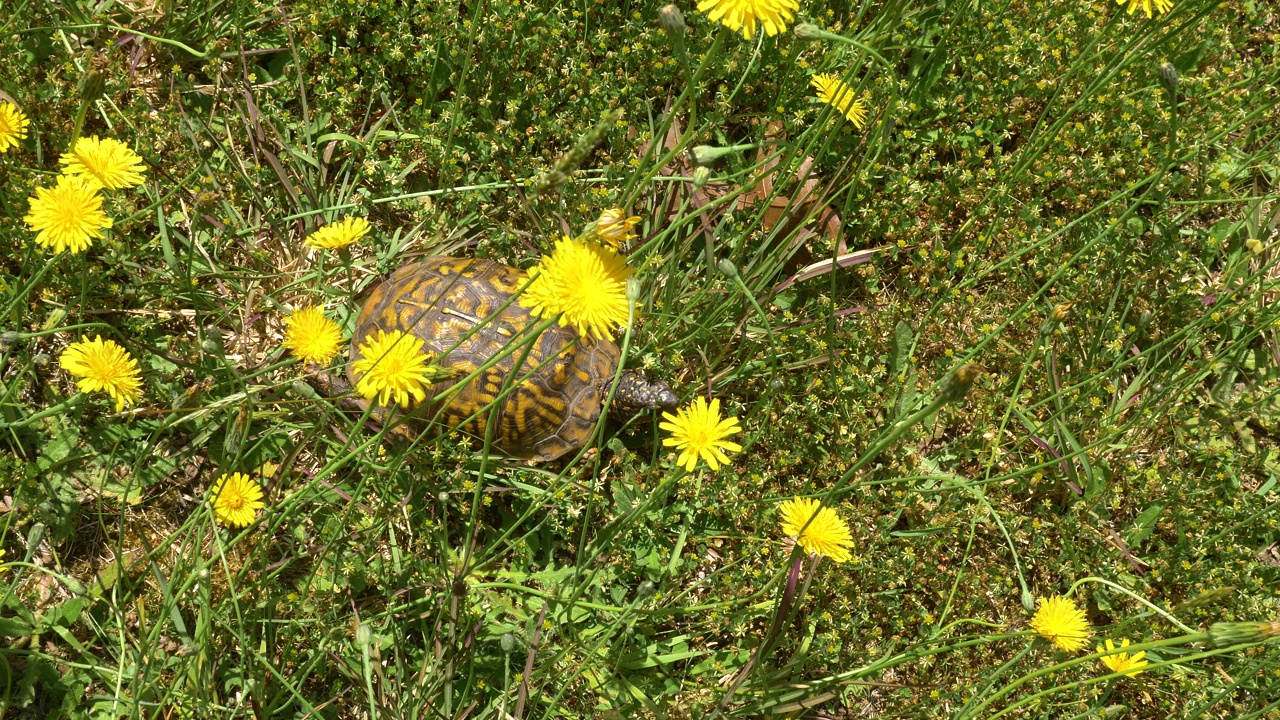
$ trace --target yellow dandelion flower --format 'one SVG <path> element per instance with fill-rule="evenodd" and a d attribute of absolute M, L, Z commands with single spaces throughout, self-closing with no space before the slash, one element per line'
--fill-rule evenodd
<path fill-rule="evenodd" d="M 727 465 L 730 461 L 725 451 L 737 452 L 742 449 L 740 445 L 724 439 L 741 431 L 737 417 L 721 418 L 719 400 L 713 399 L 709 406 L 705 398 L 700 397 L 691 404 L 678 410 L 676 415 L 664 412 L 663 417 L 667 422 L 660 423 L 660 428 L 671 432 L 672 436 L 663 440 L 663 445 L 676 448 L 681 453 L 677 459 L 677 464 L 692 472 L 699 458 L 704 459 L 712 471 L 718 470 L 721 464 Z"/>
<path fill-rule="evenodd" d="M 424 349 L 422 339 L 396 330 L 389 333 L 378 329 L 376 336 L 372 335 L 358 346 L 359 359 L 352 364 L 352 371 L 358 377 L 356 390 L 369 401 L 378 398 L 379 405 L 389 405 L 392 400 L 402 406 L 410 406 L 410 395 L 417 404 L 426 398 L 425 386 L 430 385 L 437 371 L 429 365 L 429 358 Z"/>
<path fill-rule="evenodd" d="M 1143 673 L 1142 668 L 1149 664 L 1145 659 L 1145 651 L 1141 651 L 1131 655 L 1126 652 L 1117 652 L 1105 656 L 1098 659 L 1112 672 L 1121 673 L 1131 677 Z M 1111 639 L 1106 639 L 1105 648 L 1101 645 L 1097 645 L 1097 653 L 1105 652 L 1112 653 L 1117 649 Z M 1127 648 L 1130 643 L 1128 639 L 1122 639 L 1120 649 Z"/>
<path fill-rule="evenodd" d="M 338 354 L 342 339 L 341 329 L 335 322 L 325 317 L 322 306 L 315 306 L 294 311 L 286 320 L 287 327 L 282 345 L 301 361 L 327 365 Z"/>
<path fill-rule="evenodd" d="M 24 220 L 33 231 L 37 231 L 36 243 L 59 253 L 69 250 L 73 254 L 82 252 L 92 244 L 92 238 L 103 238 L 102 230 L 112 227 L 113 222 L 102 210 L 103 200 L 96 187 L 77 177 L 63 175 L 58 177 L 55 188 L 36 187 L 36 196 L 28 198 L 30 209 Z"/>
<path fill-rule="evenodd" d="M 811 84 L 815 89 L 819 100 L 834 107 L 842 113 L 856 128 L 860 129 L 864 127 L 867 114 L 865 107 L 852 88 L 835 75 L 826 73 L 820 73 L 811 77 Z"/>
<path fill-rule="evenodd" d="M 641 218 L 637 216 L 627 217 L 622 209 L 613 208 L 603 211 L 595 223 L 593 237 L 604 244 L 616 250 L 624 243 L 635 238 L 636 234 L 631 232 L 632 228 L 641 222 Z"/>
<path fill-rule="evenodd" d="M 65 174 L 79 176 L 93 187 L 111 190 L 134 187 L 143 183 L 145 169 L 142 158 L 126 145 L 114 139 L 93 137 L 79 138 L 72 151 L 62 155 L 60 159 Z"/>
<path fill-rule="evenodd" d="M 551 255 L 542 257 L 537 265 L 530 270 L 531 281 L 519 299 L 519 304 L 529 309 L 535 317 L 548 318 L 560 315 L 560 326 L 574 327 L 581 336 L 591 335 L 602 339 L 610 337 L 628 322 L 628 301 L 626 295 L 626 283 L 631 271 L 621 256 L 609 248 L 565 238 L 557 243 Z"/>
<path fill-rule="evenodd" d="M 1127 10 L 1128 14 L 1132 15 L 1140 8 L 1144 11 L 1149 19 L 1162 14 L 1171 10 L 1174 4 L 1172 0 L 1117 0 L 1118 4 L 1123 5 L 1128 5 Z"/>
<path fill-rule="evenodd" d="M 137 363 L 126 350 L 111 340 L 104 340 L 99 336 L 91 341 L 84 337 L 79 341 L 68 346 L 59 356 L 59 363 L 63 370 L 78 378 L 77 385 L 82 392 L 104 391 L 115 399 L 117 413 L 127 404 L 131 405 L 141 398 L 142 392 Z"/>
<path fill-rule="evenodd" d="M 848 549 L 853 543 L 849 527 L 832 508 L 822 507 L 819 500 L 797 498 L 782 502 L 779 508 L 782 533 L 796 539 L 796 543 L 809 553 L 827 557 L 838 563 L 847 562 L 852 557 Z"/>
<path fill-rule="evenodd" d="M 1084 613 L 1071 599 L 1061 596 L 1048 597 L 1037 600 L 1038 608 L 1031 622 L 1031 627 L 1042 636 L 1063 650 L 1074 651 L 1084 647 L 1091 632 L 1090 627 Z"/>
<path fill-rule="evenodd" d="M 371 229 L 369 223 L 364 218 L 354 217 L 325 225 L 309 235 L 304 241 L 308 246 L 318 249 L 337 249 L 345 247 L 355 242 L 366 235 Z"/>
<path fill-rule="evenodd" d="M 221 475 L 215 485 L 211 495 L 212 508 L 218 521 L 231 527 L 247 527 L 255 521 L 257 512 L 265 506 L 261 487 L 246 474 L 237 472 Z"/>
<path fill-rule="evenodd" d="M 785 30 L 799 8 L 798 0 L 700 0 L 697 6 L 698 10 L 707 14 L 711 21 L 717 22 L 749 39 L 753 38 L 758 25 L 762 25 L 767 35 L 774 36 Z"/>
<path fill-rule="evenodd" d="M 13 103 L 7 102 L 0 102 L 0 153 L 4 153 L 11 147 L 17 147 L 20 140 L 27 138 L 27 128 L 30 121 L 23 111 Z"/>

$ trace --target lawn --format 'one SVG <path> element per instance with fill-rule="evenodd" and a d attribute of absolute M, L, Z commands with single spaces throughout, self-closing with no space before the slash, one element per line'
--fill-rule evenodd
<path fill-rule="evenodd" d="M 773 16 L 794 0 L 719 0 L 779 21 L 741 24 L 706 4 L 509 2 L 2 0 L 0 27 L 0 704 L 5 718 L 863 718 L 1280 718 L 1280 395 L 1280 9 L 1256 0 L 861 0 L 800 0 L 794 17 Z M 396 268 L 431 257 L 482 258 L 534 273 L 512 308 L 550 287 L 537 329 L 569 338 L 558 351 L 573 357 L 597 343 L 550 280 L 567 247 L 618 264 L 598 333 L 619 346 L 603 388 L 621 368 L 666 381 L 679 400 L 678 428 L 701 398 L 739 424 L 722 459 L 688 456 L 661 410 L 593 422 L 560 458 L 538 463 L 502 452 L 498 403 L 479 403 L 461 430 L 388 412 L 390 403 L 426 421 L 431 403 L 344 387 L 349 345 L 366 340 L 360 307 Z M 524 359 L 530 345 L 503 344 L 479 322 L 489 355 Z M 332 342 L 296 342 L 306 308 Z M 467 382 L 425 347 L 426 374 Z M 93 158 L 125 168 L 105 179 Z"/>

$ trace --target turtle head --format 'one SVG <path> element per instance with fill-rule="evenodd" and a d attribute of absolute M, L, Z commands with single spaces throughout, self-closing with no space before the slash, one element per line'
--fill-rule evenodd
<path fill-rule="evenodd" d="M 647 410 L 674 410 L 680 402 L 666 382 L 659 380 L 650 380 L 638 373 L 631 371 L 622 371 L 610 408 L 610 414 L 617 419 L 626 419 Z"/>

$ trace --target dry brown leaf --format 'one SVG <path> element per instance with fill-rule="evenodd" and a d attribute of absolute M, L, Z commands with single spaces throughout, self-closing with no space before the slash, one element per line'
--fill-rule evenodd
<path fill-rule="evenodd" d="M 823 275 L 831 272 L 835 269 L 849 267 L 870 261 L 875 255 L 887 250 L 890 246 L 883 246 L 875 248 L 867 249 L 841 255 L 833 259 L 822 260 L 811 264 L 803 268 L 793 275 L 773 288 L 774 293 L 780 292 L 795 283 Z"/>
<path fill-rule="evenodd" d="M 813 157 L 805 156 L 793 177 L 798 188 L 794 195 L 773 195 L 778 172 L 777 166 L 781 155 L 776 144 L 783 134 L 782 122 L 774 121 L 767 128 L 764 144 L 757 151 L 757 162 L 762 163 L 754 187 L 743 196 L 747 203 L 770 202 L 763 215 L 763 225 L 768 232 L 784 222 L 784 236 L 809 217 L 817 217 L 816 224 L 822 233 L 837 249 L 837 254 L 842 255 L 848 251 L 842 234 L 840 215 L 827 205 L 820 192 L 820 182 L 813 170 Z M 805 228 L 798 233 L 792 247 L 802 244 L 815 234 Z M 792 263 L 797 266 L 811 260 L 811 256 Z"/>
<path fill-rule="evenodd" d="M 776 121 L 767 126 L 764 144 L 757 151 L 757 161 L 760 165 L 749 190 L 741 195 L 741 203 L 748 205 L 769 202 L 762 215 L 762 224 L 766 231 L 772 232 L 781 225 L 783 237 L 794 234 L 789 247 L 783 251 L 791 257 L 783 271 L 794 274 L 774 288 L 774 293 L 797 282 L 845 267 L 866 262 L 883 248 L 849 253 L 843 234 L 841 217 L 828 203 L 822 192 L 822 184 L 815 171 L 813 157 L 805 157 L 788 181 L 797 187 L 793 195 L 775 195 L 774 190 L 783 180 L 778 177 L 781 154 L 777 145 L 783 134 L 783 125 Z M 694 208 L 708 240 L 714 233 L 715 216 L 731 210 L 737 203 L 708 212 L 707 205 L 736 189 L 728 183 L 709 182 L 689 194 L 689 205 Z M 687 153 L 678 153 L 660 169 L 663 174 L 691 178 L 695 169 Z M 837 258 L 817 261 L 809 250 L 808 240 L 818 236 L 825 237 L 836 249 Z M 680 146 L 685 133 L 682 123 L 675 118 L 663 139 L 660 154 L 666 154 Z M 657 212 L 669 221 L 676 221 L 683 197 L 676 193 Z M 650 150 L 649 142 L 640 146 L 641 158 Z M 805 224 L 808 218 L 815 218 L 812 226 Z M 693 184 L 685 183 L 683 188 L 691 188 Z"/>
<path fill-rule="evenodd" d="M 728 183 L 718 182 L 709 182 L 692 192 L 689 204 L 695 208 L 696 214 L 701 214 L 700 221 L 706 237 L 711 238 L 714 231 L 712 220 L 703 210 L 708 204 L 730 192 L 732 188 Z M 661 172 L 666 175 L 692 178 L 694 170 L 691 160 L 686 153 L 679 153 L 667 164 L 662 167 Z M 678 118 L 673 120 L 661 146 L 660 153 L 665 154 L 680 146 L 684 133 L 683 125 Z M 665 207 L 659 209 L 669 222 L 677 219 L 681 203 L 678 197 L 672 197 Z M 642 158 L 649 151 L 649 142 L 641 144 L 639 153 Z M 682 183 L 683 188 L 692 188 L 692 183 Z"/>

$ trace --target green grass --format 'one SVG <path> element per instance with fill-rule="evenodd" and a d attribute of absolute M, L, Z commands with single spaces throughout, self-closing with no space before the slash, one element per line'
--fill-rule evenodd
<path fill-rule="evenodd" d="M 743 40 L 685 5 L 687 59 L 673 51 L 657 22 L 658 5 L 584 3 L 63 3 L 29 0 L 0 13 L 0 85 L 33 119 L 29 138 L 1 158 L 0 545 L 4 550 L 0 699 L 8 717 L 921 717 L 1273 717 L 1280 707 L 1280 650 L 1257 642 L 1230 645 L 1183 637 L 1217 622 L 1276 618 L 1280 535 L 1280 342 L 1276 335 L 1280 17 L 1269 3 L 1184 0 L 1154 21 L 1107 2 L 802 2 L 800 17 L 853 41 Z M 669 380 L 684 402 L 712 391 L 746 429 L 730 469 L 679 471 L 652 416 L 606 427 L 595 452 L 570 462 L 531 467 L 484 452 L 483 443 L 456 435 L 386 442 L 310 390 L 278 344 L 286 307 L 320 302 L 349 326 L 363 290 L 406 260 L 433 252 L 488 257 L 527 268 L 558 237 L 618 205 L 646 218 L 630 258 L 644 289 L 625 363 Z M 92 70 L 105 93 L 87 106 L 83 131 L 126 141 L 150 162 L 146 186 L 108 196 L 115 229 L 81 256 L 51 256 L 21 221 L 34 186 L 53 182 Z M 1025 600 L 1073 591 L 1101 639 L 1151 643 L 1147 673 L 1117 680 L 1092 657 L 1060 651 L 1030 634 Z M 56 358 L 84 333 L 121 342 L 142 365 L 147 397 L 122 415 L 100 393 L 81 397 Z M 849 521 L 856 544 L 850 563 L 804 562 L 779 536 L 776 504 L 792 496 L 818 496 Z M 249 472 L 267 488 L 268 509 L 244 532 L 215 525 L 207 494 L 221 472 Z M 813 98 L 807 76 L 832 71 L 866 94 L 868 125 L 858 131 Z M 300 242 L 320 221 L 365 215 L 375 230 L 344 262 Z M 622 113 L 568 184 L 543 195 L 529 187 L 603 117 Z M 687 147 L 757 145 L 723 158 L 696 199 Z M 875 250 L 868 261 L 778 287 L 799 269 L 844 251 Z M 987 369 L 961 402 L 938 406 L 943 382 L 966 361 Z M 820 182 L 812 203 L 786 203 L 800 193 L 806 166 Z M 1158 77 L 1162 61 L 1179 71 L 1176 107 Z M 822 230 L 836 213 L 844 245 Z"/>

